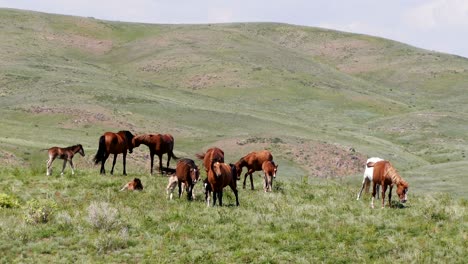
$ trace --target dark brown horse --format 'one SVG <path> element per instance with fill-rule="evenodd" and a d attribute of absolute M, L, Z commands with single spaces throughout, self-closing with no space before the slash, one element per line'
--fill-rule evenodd
<path fill-rule="evenodd" d="M 46 174 L 47 176 L 51 175 L 52 171 L 51 168 L 53 161 L 57 158 L 62 159 L 64 160 L 63 167 L 61 173 L 61 175 L 63 175 L 65 167 L 66 167 L 67 161 L 69 162 L 72 170 L 72 176 L 74 173 L 74 166 L 72 160 L 75 154 L 78 153 L 82 156 L 85 156 L 84 150 L 81 144 L 77 144 L 79 145 L 76 145 L 64 148 L 56 147 L 52 147 L 48 149 L 48 154 L 49 158 L 47 162 L 47 170 Z"/>
<path fill-rule="evenodd" d="M 183 192 L 183 188 L 185 188 L 187 192 L 187 199 L 190 201 L 193 197 L 193 189 L 199 178 L 200 173 L 198 168 L 194 161 L 190 159 L 185 158 L 177 161 L 176 172 L 177 182 L 179 193 L 179 199 Z M 169 184 L 167 190 L 170 191 L 170 197 L 172 200 L 172 192 L 174 186 L 171 186 L 171 184 L 175 186 L 174 179 L 169 178 Z"/>
<path fill-rule="evenodd" d="M 100 137 L 98 150 L 94 158 L 95 164 L 101 162 L 101 166 L 100 173 L 105 175 L 105 163 L 108 158 L 110 154 L 114 154 L 114 157 L 111 171 L 111 175 L 113 174 L 114 168 L 118 154 L 123 153 L 123 175 L 126 175 L 126 159 L 127 151 L 131 154 L 133 149 L 132 140 L 134 136 L 131 132 L 127 131 L 119 131 L 118 133 L 108 132 L 105 133 Z"/>
<path fill-rule="evenodd" d="M 235 164 L 237 171 L 237 178 L 239 179 L 242 172 L 242 168 L 245 167 L 247 168 L 247 173 L 246 171 L 244 178 L 243 187 L 245 190 L 247 176 L 250 175 L 251 189 L 254 190 L 253 177 L 253 172 L 262 170 L 262 164 L 266 161 L 272 161 L 273 157 L 269 150 L 262 150 L 264 151 L 252 152 L 241 158 Z"/>
<path fill-rule="evenodd" d="M 381 193 L 382 197 L 382 209 L 385 205 L 384 201 L 385 199 L 385 193 L 388 186 L 389 188 L 389 194 L 388 198 L 389 206 L 391 206 L 391 198 L 393 185 L 398 186 L 396 191 L 401 203 L 405 203 L 407 200 L 407 196 L 409 184 L 401 177 L 393 166 L 387 161 L 380 161 L 375 163 L 371 162 L 367 164 L 368 167 L 372 167 L 374 168 L 372 184 L 373 182 L 372 202 L 370 207 L 374 208 L 374 200 L 376 193 L 376 185 L 380 184 L 382 189 Z"/>
<path fill-rule="evenodd" d="M 203 160 L 203 162 L 206 172 L 208 172 L 214 162 L 217 162 L 224 163 L 224 152 L 220 149 L 216 147 L 214 147 L 209 149 L 204 153 L 200 153 L 196 154 L 196 157 L 201 160 Z"/>
<path fill-rule="evenodd" d="M 236 206 L 239 206 L 236 175 L 237 177 L 236 169 L 235 165 L 217 162 L 213 162 L 209 171 L 207 179 L 209 185 L 209 189 L 205 185 L 206 195 L 206 200 L 208 207 L 210 202 L 209 199 L 209 190 L 213 191 L 213 206 L 215 206 L 217 198 L 219 199 L 219 206 L 222 206 L 223 188 L 229 185 L 234 193 L 236 200 Z"/>
<path fill-rule="evenodd" d="M 178 159 L 173 153 L 174 143 L 174 139 L 172 135 L 168 134 L 143 134 L 134 137 L 132 142 L 133 142 L 134 147 L 138 147 L 141 144 L 147 145 L 150 151 L 151 165 L 150 173 L 153 174 L 154 155 L 157 155 L 159 159 L 159 165 L 160 173 L 163 174 L 162 159 L 162 155 L 167 153 L 168 158 L 167 159 L 167 168 L 169 168 L 171 158 Z"/>
<path fill-rule="evenodd" d="M 265 161 L 262 165 L 262 169 L 264 173 L 264 191 L 267 192 L 272 191 L 272 187 L 273 179 L 275 179 L 278 166 L 272 161 Z"/>

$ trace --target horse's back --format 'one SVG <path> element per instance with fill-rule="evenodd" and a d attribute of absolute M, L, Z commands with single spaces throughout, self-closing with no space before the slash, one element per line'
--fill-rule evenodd
<path fill-rule="evenodd" d="M 389 162 L 382 160 L 384 161 L 379 161 L 374 164 L 373 169 L 373 178 L 372 178 L 374 182 L 383 184 L 387 181 L 385 173 L 387 169 L 388 166 L 391 166 Z"/>
<path fill-rule="evenodd" d="M 244 157 L 244 159 L 248 164 L 249 166 L 253 167 L 253 169 L 257 170 L 261 170 L 263 163 L 267 161 L 272 161 L 273 157 L 270 151 L 266 150 L 256 152 L 252 152 L 248 154 Z"/>

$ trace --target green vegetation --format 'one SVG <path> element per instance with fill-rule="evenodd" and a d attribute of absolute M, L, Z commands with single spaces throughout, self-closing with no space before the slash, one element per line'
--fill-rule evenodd
<path fill-rule="evenodd" d="M 323 29 L 271 23 L 246 23 L 203 25 L 155 25 L 117 22 L 6 9 L 0 9 L 0 242 L 3 262 L 73 262 L 131 262 L 136 261 L 226 263 L 253 262 L 404 262 L 463 262 L 466 251 L 466 234 L 468 123 L 468 59 L 424 50 L 390 40 Z M 175 155 L 194 159 L 194 154 L 215 145 L 225 150 L 227 162 L 234 162 L 250 151 L 268 148 L 280 166 L 274 194 L 265 194 L 260 190 L 261 182 L 256 175 L 256 191 L 240 190 L 240 207 L 206 208 L 200 193 L 192 204 L 183 199 L 168 202 L 165 197 L 166 178 L 146 176 L 149 170 L 148 150 L 144 146 L 136 149 L 127 159 L 129 177 L 122 178 L 121 157 L 115 169 L 117 176 L 100 176 L 92 161 L 101 133 L 126 129 L 136 133 L 171 133 L 175 139 Z M 370 210 L 368 195 L 361 201 L 354 200 L 360 185 L 364 159 L 377 156 L 390 160 L 410 186 L 410 203 L 403 209 Z M 46 149 L 52 146 L 70 146 L 79 143 L 84 146 L 86 156 L 73 159 L 78 171 L 72 178 L 68 167 L 64 177 L 56 177 L 62 161 L 55 161 L 53 177 L 45 177 Z M 118 192 L 119 187 L 134 177 L 141 178 L 145 187 L 142 193 Z M 227 203 L 233 200 L 226 189 Z"/>

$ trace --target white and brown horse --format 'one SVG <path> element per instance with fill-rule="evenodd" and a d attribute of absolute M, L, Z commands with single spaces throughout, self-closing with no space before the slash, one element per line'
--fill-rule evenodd
<path fill-rule="evenodd" d="M 52 147 L 48 149 L 48 152 L 49 158 L 47 162 L 47 171 L 46 175 L 48 176 L 52 174 L 52 169 L 51 169 L 53 161 L 57 158 L 62 159 L 64 160 L 63 167 L 61 173 L 62 176 L 67 163 L 68 162 L 69 162 L 72 170 L 72 176 L 74 173 L 74 165 L 72 161 L 73 158 L 76 153 L 78 153 L 82 156 L 85 156 L 84 150 L 81 144 L 77 144 L 79 145 L 76 145 L 64 148 L 58 147 Z M 42 149 L 45 150 L 47 149 Z"/>
<path fill-rule="evenodd" d="M 382 197 L 382 208 L 386 207 L 385 206 L 385 193 L 388 186 L 389 190 L 388 203 L 391 208 L 391 201 L 392 189 L 395 184 L 397 188 L 396 191 L 401 203 L 405 203 L 407 200 L 407 196 L 409 184 L 401 177 L 393 166 L 387 161 L 380 161 L 375 163 L 370 163 L 366 166 L 374 167 L 373 178 L 373 185 L 372 200 L 371 207 L 374 208 L 374 200 L 376 192 L 376 185 L 380 184 L 382 189 L 381 193 Z"/>

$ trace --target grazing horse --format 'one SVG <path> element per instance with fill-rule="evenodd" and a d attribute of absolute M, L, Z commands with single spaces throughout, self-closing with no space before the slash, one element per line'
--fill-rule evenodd
<path fill-rule="evenodd" d="M 262 150 L 264 151 L 252 152 L 241 158 L 235 164 L 237 172 L 237 179 L 239 179 L 242 172 L 242 167 L 247 167 L 247 171 L 244 177 L 243 187 L 245 190 L 247 176 L 250 175 L 251 189 L 254 190 L 253 177 L 253 172 L 262 170 L 262 164 L 266 161 L 272 161 L 273 157 L 269 150 Z"/>
<path fill-rule="evenodd" d="M 362 194 L 362 192 L 364 189 L 365 187 L 367 194 L 369 191 L 370 183 L 372 182 L 373 176 L 374 167 L 370 167 L 366 164 L 373 163 L 375 163 L 381 161 L 383 161 L 383 159 L 377 157 L 373 157 L 368 159 L 367 159 L 365 167 L 365 169 L 363 177 L 362 186 L 357 196 L 357 200 L 359 200 Z M 377 182 L 377 198 L 379 198 L 379 191 L 378 189 L 379 185 Z"/>
<path fill-rule="evenodd" d="M 131 154 L 133 149 L 132 140 L 134 136 L 131 132 L 127 131 L 119 131 L 118 133 L 108 132 L 105 133 L 100 137 L 98 150 L 94 158 L 95 164 L 101 162 L 101 166 L 100 173 L 105 175 L 105 163 L 108 158 L 110 154 L 114 154 L 114 157 L 111 171 L 111 175 L 113 174 L 114 168 L 118 154 L 123 153 L 123 175 L 126 175 L 126 160 L 127 150 Z"/>
<path fill-rule="evenodd" d="M 53 162 L 57 157 L 64 160 L 63 167 L 61 173 L 62 176 L 64 174 L 64 170 L 68 161 L 70 164 L 72 171 L 72 176 L 74 173 L 74 166 L 72 160 L 75 154 L 78 153 L 82 156 L 85 156 L 84 150 L 81 144 L 77 144 L 79 145 L 76 145 L 64 148 L 56 147 L 52 147 L 48 149 L 48 150 L 48 154 L 49 158 L 47 162 L 47 171 L 46 175 L 48 176 L 52 173 L 51 167 Z M 47 150 L 47 149 L 43 149 L 43 150 Z"/>
<path fill-rule="evenodd" d="M 211 165 L 215 162 L 225 163 L 224 162 L 224 152 L 220 149 L 216 147 L 214 147 L 209 149 L 204 153 L 200 153 L 196 154 L 196 157 L 201 160 L 203 160 L 203 164 L 207 173 L 211 167 Z"/>
<path fill-rule="evenodd" d="M 262 165 L 262 169 L 264 173 L 264 191 L 267 192 L 272 191 L 272 187 L 273 179 L 276 178 L 276 174 L 278 166 L 272 161 L 265 161 Z"/>
<path fill-rule="evenodd" d="M 167 162 L 167 168 L 169 168 L 171 158 L 178 159 L 173 153 L 174 143 L 174 139 L 172 135 L 168 134 L 145 134 L 141 135 L 138 135 L 133 138 L 132 142 L 135 148 L 142 144 L 147 145 L 150 151 L 151 165 L 150 174 L 153 175 L 154 155 L 157 155 L 159 159 L 159 165 L 160 173 L 163 174 L 162 159 L 162 155 L 167 153 L 168 157 Z"/>
<path fill-rule="evenodd" d="M 170 176 L 168 185 L 166 189 L 168 196 L 170 193 L 170 199 L 172 199 L 172 193 L 175 186 L 177 184 L 179 188 L 179 199 L 183 192 L 183 188 L 185 188 L 187 192 L 187 197 L 189 201 L 193 199 L 193 189 L 195 185 L 199 179 L 199 170 L 197 166 L 193 160 L 184 158 L 178 161 L 177 163 L 175 176 Z"/>
<path fill-rule="evenodd" d="M 376 185 L 380 183 L 382 190 L 382 209 L 385 205 L 384 201 L 385 199 L 385 193 L 388 185 L 389 187 L 389 197 L 388 195 L 389 202 L 389 206 L 391 206 L 391 197 L 393 185 L 398 186 L 396 191 L 401 203 L 405 203 L 407 200 L 407 196 L 409 184 L 401 177 L 393 166 L 387 161 L 380 161 L 375 163 L 371 162 L 366 166 L 374 167 L 373 180 L 373 185 L 372 200 L 371 207 L 374 208 L 374 200 L 376 192 Z"/>
<path fill-rule="evenodd" d="M 120 191 L 129 190 L 136 190 L 140 191 L 143 190 L 143 186 L 140 179 L 138 178 L 133 178 L 135 179 L 129 182 L 125 185 L 123 187 Z"/>
<path fill-rule="evenodd" d="M 205 185 L 206 191 L 206 200 L 208 207 L 210 202 L 208 197 L 211 189 L 213 193 L 213 206 L 217 205 L 216 204 L 216 199 L 219 198 L 219 206 L 222 206 L 223 188 L 229 185 L 234 193 L 236 200 L 236 206 L 239 206 L 236 175 L 237 175 L 235 165 L 217 162 L 214 162 L 209 170 L 207 179 L 209 184 L 209 189 Z"/>

